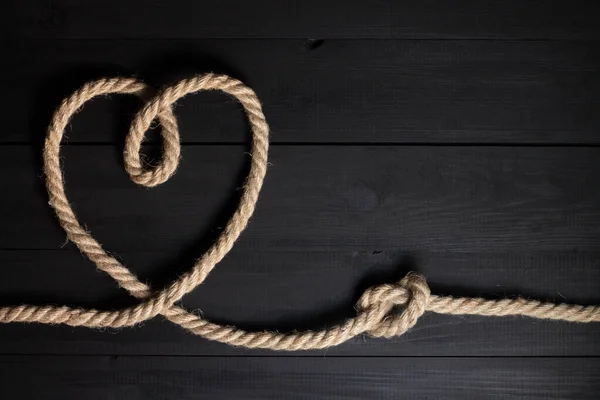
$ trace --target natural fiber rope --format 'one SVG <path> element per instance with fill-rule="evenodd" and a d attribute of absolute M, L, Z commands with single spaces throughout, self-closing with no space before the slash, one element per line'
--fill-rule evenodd
<path fill-rule="evenodd" d="M 600 321 L 600 306 L 588 306 L 546 303 L 522 299 L 487 300 L 479 298 L 460 298 L 431 295 L 425 280 L 421 275 L 410 274 L 395 284 L 386 284 L 372 287 L 365 291 L 356 305 L 357 315 L 343 323 L 323 330 L 287 333 L 271 332 L 248 332 L 235 327 L 215 324 L 174 304 L 202 283 L 217 263 L 221 261 L 232 248 L 253 213 L 266 172 L 267 164 L 269 129 L 259 101 L 254 91 L 239 81 L 224 75 L 207 74 L 183 80 L 155 95 L 134 118 L 126 141 L 124 154 L 125 168 L 133 181 L 143 186 L 152 187 L 165 182 L 176 170 L 181 155 L 178 127 L 170 106 L 185 95 L 205 90 L 220 90 L 235 97 L 244 107 L 252 130 L 251 165 L 239 206 L 215 242 L 188 272 L 162 290 L 157 292 L 138 280 L 132 272 L 104 250 L 100 244 L 80 224 L 67 199 L 60 163 L 60 143 L 69 120 L 88 101 L 97 96 L 115 93 L 135 94 L 145 99 L 150 89 L 144 84 L 133 78 L 103 79 L 88 83 L 64 100 L 54 115 L 48 130 L 44 151 L 44 166 L 50 203 L 68 237 L 99 269 L 112 277 L 117 283 L 140 301 L 136 306 L 110 311 L 47 305 L 43 306 L 23 305 L 0 308 L 0 323 L 35 322 L 47 324 L 62 324 L 94 328 L 131 326 L 161 314 L 174 323 L 203 338 L 237 346 L 278 350 L 303 350 L 324 348 L 337 345 L 363 333 L 386 338 L 401 335 L 415 325 L 425 311 L 443 314 L 463 315 L 502 316 L 518 315 L 541 319 L 586 323 Z M 146 132 L 156 117 L 162 126 L 163 149 L 162 160 L 157 166 L 149 169 L 140 161 L 140 148 Z M 405 309 L 399 314 L 394 312 L 397 305 Z"/>

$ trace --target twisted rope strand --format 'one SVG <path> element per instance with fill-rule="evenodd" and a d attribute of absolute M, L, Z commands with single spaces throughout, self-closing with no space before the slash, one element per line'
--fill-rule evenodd
<path fill-rule="evenodd" d="M 203 338 L 235 346 L 287 351 L 317 349 L 338 345 L 360 334 L 389 338 L 401 335 L 413 327 L 426 311 L 454 315 L 507 316 L 521 315 L 533 318 L 584 323 L 600 322 L 600 306 L 591 306 L 545 303 L 533 300 L 517 299 L 486 300 L 481 298 L 461 298 L 431 295 L 428 285 L 422 276 L 411 273 L 397 283 L 374 286 L 366 290 L 356 304 L 357 315 L 341 324 L 317 331 L 283 333 L 267 331 L 249 332 L 235 327 L 215 324 L 174 304 L 200 284 L 232 248 L 253 214 L 266 173 L 269 142 L 269 129 L 259 100 L 254 91 L 239 81 L 224 75 L 206 74 L 183 80 L 155 94 L 133 119 L 125 144 L 124 155 L 125 169 L 133 181 L 142 186 L 153 187 L 165 182 L 176 172 L 180 157 L 180 140 L 177 122 L 172 110 L 172 104 L 186 95 L 205 90 L 220 90 L 236 98 L 243 106 L 251 127 L 252 139 L 250 169 L 238 207 L 215 242 L 196 262 L 188 272 L 157 293 L 139 280 L 129 269 L 108 253 L 79 222 L 69 202 L 64 189 L 64 179 L 60 165 L 60 144 L 67 124 L 85 103 L 95 97 L 114 93 L 134 94 L 146 100 L 151 89 L 143 83 L 133 78 L 100 79 L 86 84 L 63 101 L 55 113 L 49 126 L 44 149 L 44 167 L 50 203 L 69 239 L 102 271 L 106 273 L 140 302 L 135 306 L 111 311 L 55 306 L 18 305 L 0 308 L 0 323 L 22 322 L 82 326 L 93 328 L 131 326 L 161 314 L 170 321 Z M 146 132 L 155 118 L 162 126 L 162 158 L 158 165 L 151 168 L 143 163 L 140 157 L 141 146 Z M 393 311 L 399 306 L 405 308 L 401 314 Z"/>

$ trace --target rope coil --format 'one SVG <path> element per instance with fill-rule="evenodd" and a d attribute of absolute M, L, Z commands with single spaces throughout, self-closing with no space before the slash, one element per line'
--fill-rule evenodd
<path fill-rule="evenodd" d="M 44 168 L 50 203 L 69 240 L 102 271 L 106 273 L 140 302 L 136 306 L 110 311 L 47 305 L 42 306 L 28 305 L 0 307 L 0 323 L 22 322 L 82 326 L 91 328 L 132 326 L 161 314 L 169 320 L 196 335 L 212 340 L 236 346 L 277 350 L 300 350 L 319 349 L 337 345 L 361 334 L 388 338 L 401 335 L 413 327 L 426 311 L 443 314 L 495 316 L 523 315 L 533 318 L 585 323 L 600 322 L 600 306 L 589 306 L 546 303 L 522 299 L 487 300 L 479 298 L 460 298 L 432 295 L 423 276 L 411 273 L 395 284 L 383 284 L 367 289 L 356 304 L 357 315 L 341 324 L 319 331 L 283 333 L 267 331 L 250 332 L 234 327 L 213 323 L 176 305 L 181 298 L 201 284 L 212 270 L 232 248 L 253 214 L 266 173 L 269 142 L 269 129 L 259 100 L 254 91 L 239 81 L 228 76 L 209 73 L 183 80 L 162 90 L 147 101 L 141 111 L 134 117 L 125 143 L 124 158 L 125 169 L 135 183 L 149 187 L 157 186 L 169 179 L 177 171 L 180 155 L 180 140 L 177 122 L 171 106 L 185 95 L 207 90 L 220 90 L 236 98 L 243 106 L 251 127 L 252 139 L 250 169 L 238 207 L 213 245 L 200 257 L 189 271 L 160 291 L 154 291 L 115 258 L 107 253 L 88 231 L 81 226 L 66 196 L 63 175 L 60 165 L 60 145 L 66 127 L 70 120 L 86 102 L 98 96 L 112 94 L 134 94 L 145 99 L 150 89 L 147 85 L 133 78 L 102 79 L 87 83 L 63 101 L 55 113 L 49 126 L 44 148 Z M 141 143 L 154 118 L 162 125 L 162 159 L 158 165 L 150 169 L 142 163 L 140 157 Z M 401 314 L 393 313 L 398 306 L 405 308 Z"/>

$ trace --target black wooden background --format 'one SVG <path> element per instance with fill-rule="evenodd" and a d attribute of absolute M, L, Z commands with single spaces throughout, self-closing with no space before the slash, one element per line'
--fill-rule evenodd
<path fill-rule="evenodd" d="M 47 123 L 59 100 L 88 80 L 106 76 L 137 76 L 158 87 L 190 74 L 212 71 L 233 75 L 257 90 L 272 130 L 271 165 L 255 217 L 229 256 L 183 304 L 212 319 L 250 329 L 317 329 L 354 314 L 353 302 L 371 284 L 394 281 L 411 270 L 426 274 L 434 293 L 491 297 L 518 296 L 586 304 L 600 303 L 600 111 L 600 26 L 595 1 L 468 0 L 464 1 L 288 1 L 28 0 L 2 2 L 0 181 L 3 185 L 0 216 L 0 304 L 68 304 L 110 309 L 133 304 L 133 300 L 68 244 L 47 202 L 41 166 L 41 149 Z M 600 326 L 537 321 L 523 318 L 451 317 L 427 314 L 410 333 L 390 341 L 362 337 L 323 352 L 281 353 L 238 349 L 200 339 L 158 318 L 131 329 L 99 330 L 15 324 L 0 326 L 0 397 L 8 399 L 76 399 L 309 398 L 596 399 L 600 397 Z M 246 168 L 249 133 L 241 107 L 223 94 L 204 93 L 182 100 L 176 108 L 183 144 L 181 169 L 168 183 L 151 191 L 130 183 L 120 161 L 128 121 L 140 105 L 136 99 L 116 96 L 91 102 L 71 124 L 64 152 L 67 191 L 79 216 L 98 239 L 146 281 L 159 288 L 178 276 L 210 244 L 235 206 Z M 157 132 L 150 133 L 145 151 L 156 156 Z"/>

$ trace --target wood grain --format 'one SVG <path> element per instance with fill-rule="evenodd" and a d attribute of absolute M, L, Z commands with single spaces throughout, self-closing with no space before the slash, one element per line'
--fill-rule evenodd
<path fill-rule="evenodd" d="M 275 146 L 271 153 L 271 166 L 255 216 L 236 248 L 291 250 L 299 248 L 369 250 L 506 251 L 599 251 L 600 219 L 598 212 L 600 192 L 595 173 L 600 167 L 599 149 L 595 148 L 571 148 L 403 146 Z M 155 190 L 136 187 L 127 177 L 119 160 L 121 148 L 110 146 L 72 146 L 63 151 L 67 193 L 81 219 L 110 250 L 183 249 L 224 225 L 236 201 L 245 171 L 245 146 L 185 146 L 182 152 L 182 166 L 171 181 Z M 6 187 L 1 249 L 56 249 L 63 243 L 64 237 L 47 202 L 37 152 L 29 146 L 5 146 L 0 149 L 0 176 Z"/>
<path fill-rule="evenodd" d="M 6 19 L 7 30 L 10 34 L 33 37 L 81 39 L 110 38 L 114 39 L 133 38 L 182 38 L 195 39 L 228 37 L 259 38 L 394 38 L 411 39 L 418 38 L 435 39 L 439 38 L 516 39 L 596 39 L 600 37 L 600 30 L 592 15 L 596 15 L 594 2 L 583 0 L 560 1 L 478 0 L 459 1 L 451 6 L 444 0 L 390 2 L 385 0 L 370 1 L 367 8 L 362 2 L 301 0 L 295 0 L 278 3 L 262 0 L 247 2 L 238 0 L 193 2 L 182 0 L 166 2 L 155 0 L 121 2 L 117 0 L 86 1 L 84 6 L 76 1 L 54 0 L 34 0 L 20 1 L 12 0 L 9 4 L 12 9 L 9 14 L 17 17 Z"/>
<path fill-rule="evenodd" d="M 257 398 L 276 399 L 339 399 L 393 398 L 428 399 L 434 398 L 455 399 L 520 399 L 525 398 L 564 399 L 595 399 L 598 391 L 599 366 L 598 359 L 580 358 L 567 359 L 543 358 L 516 359 L 504 358 L 489 359 L 421 358 L 263 358 L 101 357 L 54 357 L 6 357 L 0 371 L 8 382 L 0 388 L 0 395 L 9 398 L 18 393 L 21 398 L 40 398 L 38 387 L 44 387 L 44 399 L 84 398 L 89 399 L 121 398 L 136 399 L 194 399 L 200 396 L 205 399 L 253 399 Z"/>
<path fill-rule="evenodd" d="M 136 75 L 157 87 L 183 77 L 209 71 L 222 72 L 241 79 L 254 88 L 262 101 L 275 143 L 477 143 L 596 144 L 600 142 L 600 101 L 597 94 L 600 90 L 600 48 L 588 42 L 519 41 L 466 41 L 332 40 L 313 50 L 305 40 L 162 40 L 94 41 L 41 41 L 14 41 L 3 49 L 10 61 L 11 73 L 0 76 L 3 103 L 12 111 L 3 116 L 3 132 L 0 142 L 23 143 L 41 143 L 52 113 L 61 100 L 88 80 L 117 75 Z M 181 101 L 176 108 L 184 143 L 246 142 L 249 137 L 243 112 L 234 101 L 220 94 L 200 94 Z M 134 99 L 115 96 L 110 99 L 91 102 L 74 122 L 68 137 L 71 142 L 121 143 L 132 115 L 139 110 L 140 102 Z"/>

